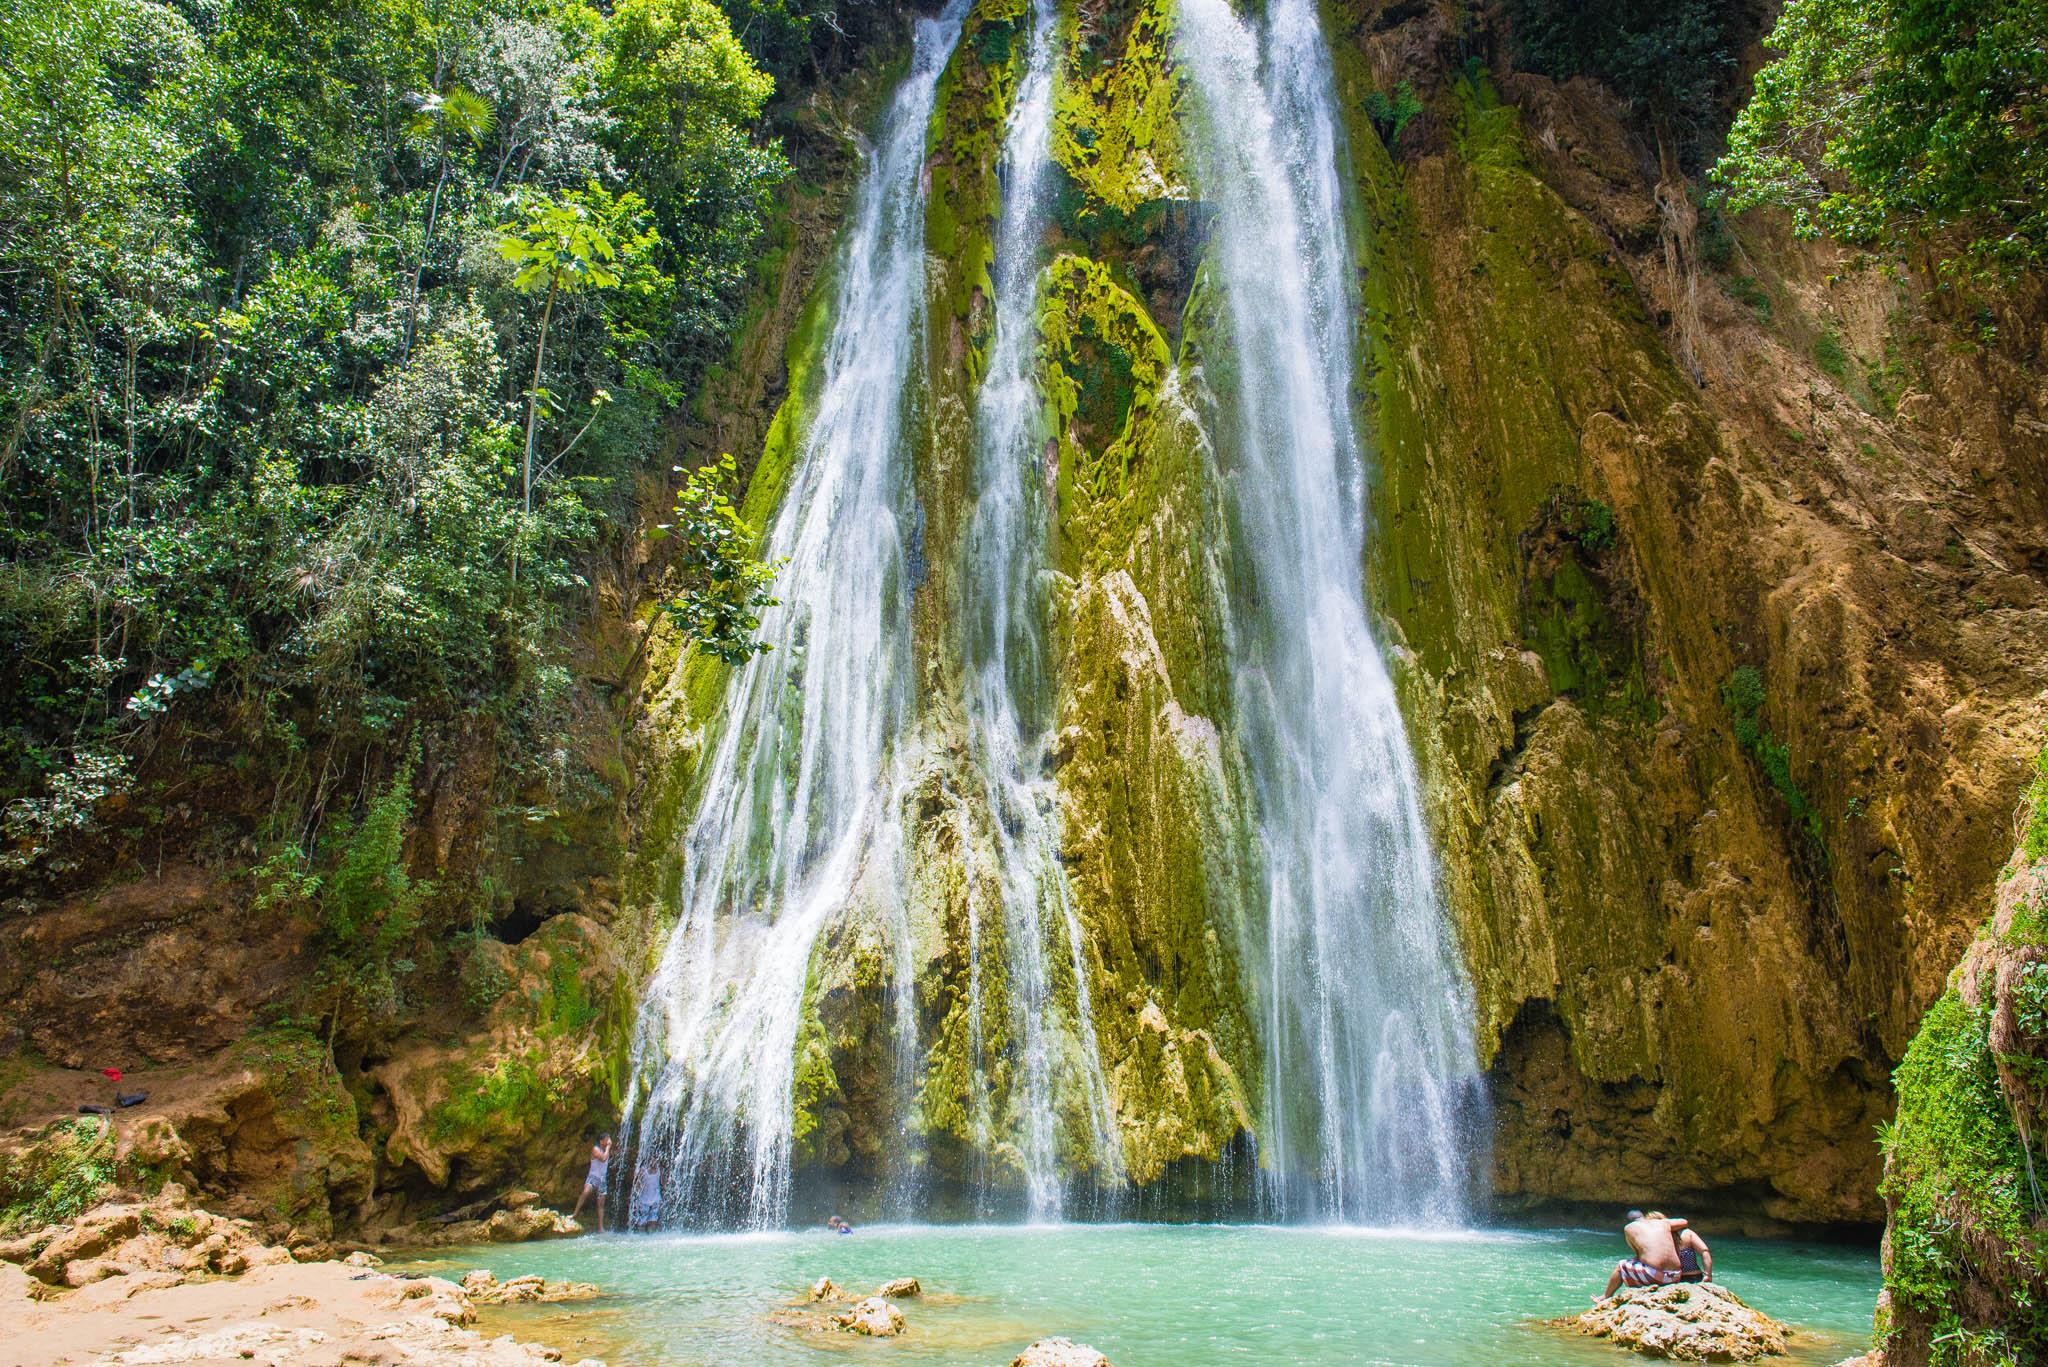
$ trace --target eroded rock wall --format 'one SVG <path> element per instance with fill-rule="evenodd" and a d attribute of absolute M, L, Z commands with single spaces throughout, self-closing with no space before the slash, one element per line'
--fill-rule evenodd
<path fill-rule="evenodd" d="M 1331 10 L 1347 105 L 1412 80 L 1427 108 L 1387 154 L 1362 116 L 1352 122 L 1366 230 L 1367 372 L 1380 451 L 1369 579 L 1402 652 L 1409 727 L 1430 776 L 1433 825 L 1478 992 L 1482 1046 L 1497 1085 L 1496 1192 L 1511 1199 L 1710 1201 L 1793 1222 L 1876 1219 L 1877 1125 L 1890 1111 L 1888 1075 L 1963 941 L 2009 843 L 2005 819 L 2044 720 L 2043 442 L 2039 296 L 2025 288 L 2008 302 L 1995 345 L 1972 339 L 1926 308 L 1927 280 L 1798 243 L 1762 214 L 1728 225 L 1720 266 L 1703 263 L 1692 201 L 1596 87 L 1556 84 L 1462 57 L 1492 50 L 1447 7 L 1356 5 Z"/>

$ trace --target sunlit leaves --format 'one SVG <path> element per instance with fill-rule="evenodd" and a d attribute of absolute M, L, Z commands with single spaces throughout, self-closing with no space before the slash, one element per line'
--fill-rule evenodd
<path fill-rule="evenodd" d="M 755 554 L 755 535 L 730 501 L 737 467 L 728 453 L 717 462 L 690 471 L 676 501 L 673 523 L 662 525 L 657 532 L 676 538 L 675 571 L 680 584 L 662 605 L 684 635 L 700 649 L 734 666 L 770 649 L 770 645 L 757 639 L 761 610 L 778 602 L 769 592 L 775 570 Z"/>
<path fill-rule="evenodd" d="M 1728 153 L 1714 171 L 1737 208 L 1769 203 L 1787 207 L 1799 232 L 1873 244 L 1913 234 L 1958 235 L 1963 265 L 2023 268 L 2048 257 L 2048 0 L 1790 0 L 1767 44 L 1781 54 L 1757 74 L 1754 94 L 1730 132 Z"/>

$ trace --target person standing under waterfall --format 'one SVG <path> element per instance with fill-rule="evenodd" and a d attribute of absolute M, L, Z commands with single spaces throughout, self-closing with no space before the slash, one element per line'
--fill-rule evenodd
<path fill-rule="evenodd" d="M 595 1195 L 596 1229 L 598 1233 L 604 1232 L 605 1195 L 609 1161 L 613 1140 L 608 1134 L 601 1137 L 593 1147 L 585 1183 L 570 1217 L 573 1221 L 579 1216 L 585 1201 Z"/>
<path fill-rule="evenodd" d="M 1614 1295 L 1620 1287 L 1654 1287 L 1678 1282 L 1686 1273 L 1685 1261 L 1680 1257 L 1679 1240 L 1688 1225 L 1687 1220 L 1668 1218 L 1658 1211 L 1631 1210 L 1623 1232 L 1633 1254 L 1617 1263 L 1603 1292 L 1592 1298 L 1596 1303 Z"/>
<path fill-rule="evenodd" d="M 631 1195 L 630 1224 L 635 1228 L 650 1228 L 660 1221 L 662 1202 L 662 1187 L 660 1170 L 652 1159 L 642 1160 L 638 1169 Z"/>

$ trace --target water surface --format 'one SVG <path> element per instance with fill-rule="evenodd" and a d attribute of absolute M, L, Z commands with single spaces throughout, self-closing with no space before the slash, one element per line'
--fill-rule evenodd
<path fill-rule="evenodd" d="M 1618 1233 L 1575 1231 L 1425 1233 L 1246 1226 L 1072 1225 L 1043 1227 L 865 1227 L 847 1238 L 818 1233 L 620 1236 L 462 1250 L 412 1268 L 451 1274 L 486 1265 L 502 1278 L 532 1272 L 599 1283 L 608 1293 L 597 1302 L 490 1312 L 479 1328 L 532 1336 L 569 1353 L 664 1367 L 775 1367 L 899 1363 L 930 1367 L 1001 1367 L 1034 1338 L 1063 1334 L 1102 1350 L 1116 1367 L 1200 1367 L 1218 1363 L 1409 1367 L 1583 1367 L 1639 1361 L 1604 1345 L 1531 1326 L 1532 1321 L 1577 1311 L 1602 1284 L 1621 1246 Z M 1802 1330 L 1791 1364 L 1828 1364 L 1864 1350 L 1880 1280 L 1874 1250 L 1711 1236 L 1721 1279 L 1751 1304 Z M 927 1297 L 901 1302 L 911 1328 L 902 1339 L 875 1342 L 773 1322 L 821 1274 L 856 1292 L 904 1274 L 921 1278 Z"/>

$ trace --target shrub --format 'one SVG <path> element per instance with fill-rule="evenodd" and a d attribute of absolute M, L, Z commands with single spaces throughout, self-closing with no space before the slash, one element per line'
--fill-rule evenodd
<path fill-rule="evenodd" d="M 0 1230 L 32 1228 L 73 1219 L 98 1202 L 112 1184 L 114 1173 L 114 1141 L 111 1123 L 97 1116 L 61 1120 L 44 1129 L 20 1153 L 0 1159 Z"/>
<path fill-rule="evenodd" d="M 1364 101 L 1364 110 L 1383 142 L 1390 147 L 1398 140 L 1403 129 L 1423 112 L 1423 105 L 1409 82 L 1403 81 L 1390 92 L 1378 90 L 1371 91 Z"/>

